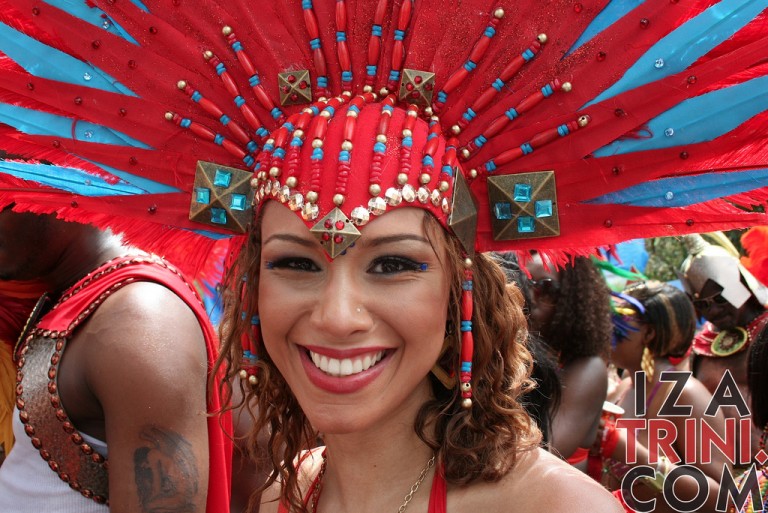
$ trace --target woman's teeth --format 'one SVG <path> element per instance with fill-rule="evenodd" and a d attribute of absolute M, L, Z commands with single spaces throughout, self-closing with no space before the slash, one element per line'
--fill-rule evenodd
<path fill-rule="evenodd" d="M 334 377 L 343 377 L 362 372 L 368 369 L 382 359 L 384 355 L 384 351 L 380 351 L 363 356 L 352 358 L 338 359 L 332 358 L 309 351 L 309 355 L 316 366 L 322 371 Z"/>

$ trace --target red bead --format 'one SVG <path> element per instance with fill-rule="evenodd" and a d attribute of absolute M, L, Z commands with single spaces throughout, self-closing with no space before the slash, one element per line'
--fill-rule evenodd
<path fill-rule="evenodd" d="M 334 242 L 337 244 L 339 244 L 343 242 L 344 238 L 342 235 L 338 234 L 334 236 Z"/>
<path fill-rule="evenodd" d="M 337 230 L 341 230 L 345 227 L 345 223 L 342 221 L 336 221 L 335 226 Z"/>
<path fill-rule="evenodd" d="M 573 5 L 573 9 L 575 13 L 581 13 L 583 9 L 583 5 L 580 3 L 576 3 Z"/>

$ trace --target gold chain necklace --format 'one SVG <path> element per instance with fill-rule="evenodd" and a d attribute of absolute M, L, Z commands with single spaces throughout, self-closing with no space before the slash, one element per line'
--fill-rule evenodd
<path fill-rule="evenodd" d="M 402 504 L 398 509 L 398 513 L 403 513 L 424 480 L 427 474 L 435 462 L 435 454 L 433 454 L 426 465 L 422 470 L 418 478 L 411 487 L 409 491 L 406 495 Z M 327 464 L 327 458 L 324 452 L 323 454 L 323 460 L 320 469 L 316 478 L 312 495 L 311 508 L 312 513 L 317 513 L 317 505 L 320 495 L 322 487 L 322 484 Z"/>

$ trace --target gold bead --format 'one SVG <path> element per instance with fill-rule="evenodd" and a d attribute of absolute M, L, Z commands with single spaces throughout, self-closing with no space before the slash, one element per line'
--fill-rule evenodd
<path fill-rule="evenodd" d="M 439 116 L 435 115 L 431 116 L 430 120 L 435 122 L 439 122 L 440 121 Z"/>
<path fill-rule="evenodd" d="M 257 176 L 258 179 L 264 181 L 265 181 L 267 177 L 267 173 L 264 171 L 260 171 Z"/>
<path fill-rule="evenodd" d="M 251 178 L 250 183 L 250 187 L 254 189 L 258 188 L 260 182 L 258 178 L 254 177 L 255 178 Z"/>
<path fill-rule="evenodd" d="M 164 116 L 167 121 L 172 121 L 173 119 L 174 114 L 173 113 L 169 111 L 170 112 L 166 112 Z"/>
<path fill-rule="evenodd" d="M 373 90 L 372 86 L 368 85 L 367 85 L 363 87 L 363 92 L 366 93 L 371 93 Z"/>
<path fill-rule="evenodd" d="M 469 382 L 462 382 L 461 385 L 462 392 L 471 392 L 472 390 L 471 383 Z"/>
<path fill-rule="evenodd" d="M 461 127 L 458 125 L 453 125 L 451 128 L 451 132 L 455 135 L 459 135 L 461 132 Z"/>
<path fill-rule="evenodd" d="M 224 26 L 222 29 L 222 34 L 225 36 L 229 36 L 232 32 L 232 28 L 229 26 Z"/>
<path fill-rule="evenodd" d="M 580 127 L 584 127 L 588 125 L 591 119 L 589 115 L 584 115 L 578 118 L 578 124 Z"/>
<path fill-rule="evenodd" d="M 378 134 L 376 137 L 376 141 L 380 143 L 385 143 L 387 142 L 387 138 L 385 134 Z"/>
<path fill-rule="evenodd" d="M 420 183 L 425 185 L 429 183 L 431 179 L 431 175 L 430 175 L 427 173 L 422 173 L 420 176 Z"/>
<path fill-rule="evenodd" d="M 463 399 L 461 404 L 463 409 L 469 410 L 472 406 L 472 401 L 470 398 L 467 398 Z"/>
<path fill-rule="evenodd" d="M 389 93 L 388 89 L 384 87 L 380 90 L 380 95 L 383 97 L 387 96 Z"/>
<path fill-rule="evenodd" d="M 258 382 L 256 375 L 251 375 L 248 377 L 248 381 L 251 386 L 256 386 Z M 470 404 L 471 406 L 471 401 Z"/>
<path fill-rule="evenodd" d="M 402 136 L 405 138 L 408 137 L 412 137 L 412 131 L 408 129 L 404 129 L 402 132 Z"/>
<path fill-rule="evenodd" d="M 494 11 L 494 17 L 498 19 L 502 19 L 504 17 L 505 13 L 503 9 L 501 8 L 499 8 Z"/>
<path fill-rule="evenodd" d="M 317 202 L 318 197 L 318 193 L 315 191 L 311 191 L 307 192 L 306 197 L 307 202 L 311 203 L 313 204 Z"/>
<path fill-rule="evenodd" d="M 339 207 L 343 205 L 345 199 L 343 195 L 341 194 L 335 194 L 333 198 L 333 203 L 337 206 Z"/>
<path fill-rule="evenodd" d="M 203 53 L 203 56 L 205 60 L 210 60 L 212 57 L 213 59 L 213 52 L 209 50 L 208 50 Z"/>
<path fill-rule="evenodd" d="M 341 148 L 342 150 L 346 151 L 350 151 L 353 149 L 353 145 L 350 141 L 346 140 L 342 143 Z"/>
<path fill-rule="evenodd" d="M 300 129 L 296 129 L 293 134 L 293 136 L 297 138 L 302 139 L 304 138 L 304 131 Z"/>
<path fill-rule="evenodd" d="M 270 138 L 265 141 L 265 145 L 273 145 L 274 143 L 274 139 L 272 138 Z"/>
<path fill-rule="evenodd" d="M 572 89 L 572 84 L 569 82 L 564 82 L 561 86 L 561 90 L 565 92 L 570 92 Z"/>
<path fill-rule="evenodd" d="M 318 138 L 317 138 L 312 141 L 312 147 L 316 149 L 318 148 L 322 148 L 323 146 L 323 140 Z"/>
<path fill-rule="evenodd" d="M 401 186 L 406 184 L 408 180 L 408 175 L 405 173 L 399 173 L 397 177 L 397 183 Z"/>
<path fill-rule="evenodd" d="M 346 98 L 350 98 L 352 96 L 352 92 L 350 91 L 343 91 L 341 94 L 342 96 Z"/>
<path fill-rule="evenodd" d="M 248 378 L 248 374 L 246 370 L 242 369 L 239 372 L 239 377 L 244 380 Z"/>
<path fill-rule="evenodd" d="M 471 169 L 469 173 L 470 178 L 477 178 L 478 174 L 478 171 L 475 169 Z"/>
<path fill-rule="evenodd" d="M 319 115 L 324 118 L 328 119 L 331 117 L 331 113 L 329 111 L 325 110 L 322 110 Z"/>
<path fill-rule="evenodd" d="M 349 117 L 356 118 L 358 117 L 358 115 L 357 111 L 351 110 L 350 109 L 347 113 L 348 118 Z"/>
<path fill-rule="evenodd" d="M 325 97 L 320 97 L 319 96 L 318 101 L 321 102 L 327 103 L 327 98 Z"/>
<path fill-rule="evenodd" d="M 433 114 L 433 109 L 430 107 L 425 107 L 423 111 L 426 116 L 432 116 Z"/>
<path fill-rule="evenodd" d="M 542 34 L 538 34 L 537 39 L 541 44 L 546 44 L 548 40 L 548 36 L 544 33 L 540 33 Z"/>
<path fill-rule="evenodd" d="M 470 152 L 467 148 L 463 148 L 461 151 L 461 154 L 464 159 L 468 159 L 470 156 Z"/>
<path fill-rule="evenodd" d="M 275 177 L 279 176 L 280 172 L 280 170 L 278 167 L 274 166 L 270 168 L 269 173 L 269 174 L 271 177 Z"/>
<path fill-rule="evenodd" d="M 418 115 L 418 111 L 416 110 L 408 110 L 407 113 L 408 116 L 413 117 L 417 117 Z"/>
<path fill-rule="evenodd" d="M 472 259 L 468 257 L 464 259 L 464 265 L 466 268 L 470 268 L 473 264 Z"/>
<path fill-rule="evenodd" d="M 290 176 L 292 177 L 287 178 L 285 184 L 290 188 L 295 188 L 297 185 L 297 178 L 294 176 Z"/>
<path fill-rule="evenodd" d="M 449 190 L 450 186 L 450 184 L 446 181 L 441 181 L 439 184 L 439 189 L 441 192 L 445 192 Z"/>
<path fill-rule="evenodd" d="M 376 184 L 371 184 L 369 187 L 369 194 L 374 197 L 379 195 L 381 193 L 381 189 L 380 185 Z"/>
<path fill-rule="evenodd" d="M 181 90 L 184 90 L 186 87 L 187 86 L 187 82 L 184 80 L 179 80 L 177 83 L 177 88 Z"/>

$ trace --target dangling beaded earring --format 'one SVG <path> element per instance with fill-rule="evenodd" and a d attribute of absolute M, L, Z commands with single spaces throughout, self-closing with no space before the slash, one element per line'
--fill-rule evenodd
<path fill-rule="evenodd" d="M 654 370 L 654 361 L 653 356 L 648 347 L 646 345 L 643 350 L 641 361 L 641 368 L 645 374 L 647 382 L 651 382 L 653 380 Z"/>
<path fill-rule="evenodd" d="M 251 386 L 257 385 L 257 368 L 256 363 L 258 360 L 257 349 L 261 341 L 260 320 L 258 315 L 253 315 L 251 319 L 251 334 L 245 333 L 241 339 L 243 354 L 241 362 L 240 378 L 244 381 L 248 381 Z M 242 312 L 243 318 L 246 318 L 246 313 Z"/>
<path fill-rule="evenodd" d="M 473 299 L 472 291 L 473 287 L 472 261 L 470 258 L 466 258 L 464 263 L 465 267 L 464 274 L 464 280 L 462 284 L 461 315 L 461 351 L 460 374 L 462 402 L 462 407 L 469 410 L 472 406 L 472 384 L 471 386 L 472 372 L 473 346 L 474 345 L 472 329 Z"/>

